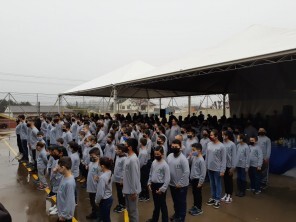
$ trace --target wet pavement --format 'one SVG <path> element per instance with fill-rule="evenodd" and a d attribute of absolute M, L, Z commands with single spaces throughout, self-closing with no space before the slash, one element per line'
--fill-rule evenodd
<path fill-rule="evenodd" d="M 243 198 L 234 197 L 232 204 L 222 204 L 219 210 L 205 204 L 209 196 L 210 191 L 209 184 L 205 184 L 203 191 L 203 214 L 195 217 L 188 214 L 185 221 L 216 222 L 216 221 L 223 222 L 271 222 L 275 221 L 288 222 L 296 221 L 296 178 L 277 175 L 270 175 L 270 187 L 260 195 L 256 195 L 249 193 Z M 52 216 L 48 216 L 48 210 L 52 203 L 45 199 L 46 195 L 45 191 L 38 191 L 33 183 L 33 179 L 23 165 L 19 165 L 17 161 L 13 160 L 14 154 L 2 140 L 0 143 L 0 201 L 8 210 L 12 216 L 13 222 L 52 222 L 57 220 L 57 217 Z M 75 218 L 79 221 L 92 221 L 84 219 L 90 212 L 90 207 L 87 192 L 79 186 L 79 199 L 75 214 Z M 149 202 L 139 203 L 140 222 L 144 222 L 151 217 L 153 209 L 153 202 L 151 198 Z M 115 222 L 124 222 L 124 215 L 111 212 L 111 220 Z M 16 140 L 14 136 L 5 139 L 17 153 Z M 169 211 L 169 215 L 173 214 L 173 207 L 172 200 L 168 192 L 167 199 L 167 203 Z M 187 198 L 188 208 L 192 206 L 192 198 L 191 189 L 189 189 Z M 117 204 L 116 199 L 116 195 L 113 196 L 115 200 L 112 208 Z M 115 188 L 113 192 L 115 195 Z"/>

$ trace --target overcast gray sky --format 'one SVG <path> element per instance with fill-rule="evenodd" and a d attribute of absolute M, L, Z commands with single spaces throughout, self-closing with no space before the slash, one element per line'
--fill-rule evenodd
<path fill-rule="evenodd" d="M 144 1 L 120 0 L 116 1 L 88 0 L 0 0 L 0 92 L 33 92 L 57 94 L 75 86 L 138 59 L 157 66 L 186 55 L 198 49 L 212 46 L 245 29 L 252 24 L 257 24 L 287 28 L 296 28 L 296 0 L 182 0 L 148 0 Z M 37 76 L 32 79 L 24 76 Z"/>

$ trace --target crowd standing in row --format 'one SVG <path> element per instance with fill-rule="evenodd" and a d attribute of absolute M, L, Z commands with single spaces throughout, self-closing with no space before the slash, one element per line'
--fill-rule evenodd
<path fill-rule="evenodd" d="M 209 120 L 205 120 L 201 112 L 199 116 L 186 117 L 183 121 L 170 114 L 169 120 L 163 118 L 161 122 L 157 116 L 127 115 L 116 115 L 112 118 L 108 113 L 103 116 L 64 116 L 57 114 L 52 117 L 41 115 L 39 119 L 27 118 L 23 115 L 18 116 L 16 131 L 19 151 L 18 158 L 20 162 L 26 162 L 28 166 L 38 173 L 37 187 L 39 190 L 50 189 L 47 199 L 57 195 L 57 204 L 50 208 L 50 215 L 58 215 L 58 221 L 71 221 L 77 204 L 77 185 L 79 181 L 89 194 L 91 212 L 85 219 L 98 219 L 104 222 L 110 221 L 110 211 L 113 201 L 112 183 L 115 183 L 118 204 L 112 211 L 120 213 L 127 209 L 130 221 L 135 222 L 139 221 L 138 201 L 143 202 L 149 201 L 151 191 L 154 203 L 154 208 L 151 218 L 146 221 L 153 222 L 158 221 L 161 213 L 162 221 L 184 221 L 187 213 L 187 194 L 189 183 L 192 187 L 193 205 L 188 211 L 193 216 L 202 214 L 202 188 L 206 180 L 210 180 L 211 196 L 206 204 L 218 209 L 222 201 L 231 204 L 233 196 L 233 174 L 237 172 L 237 197 L 245 196 L 247 188 L 247 173 L 250 179 L 250 190 L 259 195 L 261 190 L 266 188 L 268 180 L 268 165 L 271 149 L 271 144 L 264 128 L 255 129 L 249 120 L 243 131 L 241 127 L 233 127 L 224 120 L 222 126 L 214 116 Z M 174 214 L 169 218 L 166 200 L 166 193 L 169 188 L 174 206 Z M 225 195 L 222 195 L 222 181 L 224 179 Z"/>

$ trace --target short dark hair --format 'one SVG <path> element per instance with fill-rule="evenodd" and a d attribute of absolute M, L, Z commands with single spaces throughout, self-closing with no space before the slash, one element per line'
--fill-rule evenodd
<path fill-rule="evenodd" d="M 41 136 L 40 135 L 44 136 L 44 133 L 41 131 L 40 130 L 37 134 L 37 136 Z"/>
<path fill-rule="evenodd" d="M 25 115 L 22 114 L 18 116 L 18 118 L 24 120 L 25 119 Z"/>
<path fill-rule="evenodd" d="M 181 141 L 176 139 L 175 138 L 172 142 L 172 144 L 178 144 L 181 148 L 182 144 L 181 146 Z"/>
<path fill-rule="evenodd" d="M 70 170 L 72 166 L 72 162 L 70 157 L 64 157 L 66 156 L 62 157 L 61 157 L 58 162 L 58 163 L 60 167 L 64 166 L 67 170 Z"/>
<path fill-rule="evenodd" d="M 137 153 L 138 141 L 134 138 L 128 138 L 130 139 L 126 140 L 126 144 L 129 146 L 127 147 L 131 146 L 133 151 L 136 153 Z"/>
<path fill-rule="evenodd" d="M 74 142 L 75 141 L 71 141 L 67 144 L 69 144 L 70 148 L 72 148 L 74 152 L 77 152 L 79 150 L 79 146 L 78 143 Z"/>
<path fill-rule="evenodd" d="M 64 126 L 67 128 L 65 129 L 70 129 L 70 123 L 66 122 L 65 124 L 64 122 Z"/>
<path fill-rule="evenodd" d="M 141 137 L 140 142 L 143 146 L 146 146 L 147 144 L 147 139 L 146 138 L 142 138 Z"/>
<path fill-rule="evenodd" d="M 197 149 L 202 150 L 202 145 L 199 143 L 194 143 L 193 142 L 192 147 Z"/>
<path fill-rule="evenodd" d="M 125 152 L 127 152 L 126 146 L 123 144 L 120 144 L 116 145 L 117 149 L 122 151 L 123 152 L 127 153 Z"/>
<path fill-rule="evenodd" d="M 58 138 L 56 141 L 62 144 L 64 143 L 64 139 L 62 138 Z"/>
<path fill-rule="evenodd" d="M 45 144 L 42 142 L 37 142 L 36 147 L 41 147 L 41 148 L 45 147 Z"/>
<path fill-rule="evenodd" d="M 158 151 L 163 155 L 164 154 L 164 150 L 162 146 L 159 146 L 155 147 L 154 151 Z"/>
<path fill-rule="evenodd" d="M 100 156 L 100 152 L 99 148 L 95 147 L 93 148 L 89 151 L 90 156 L 91 154 L 95 154 L 96 156 Z"/>
<path fill-rule="evenodd" d="M 166 139 L 165 138 L 163 135 L 159 135 L 158 137 L 161 141 L 165 142 Z"/>
<path fill-rule="evenodd" d="M 90 141 L 98 142 L 97 141 L 97 137 L 96 137 L 92 135 L 91 135 L 89 136 L 88 136 L 87 140 Z"/>

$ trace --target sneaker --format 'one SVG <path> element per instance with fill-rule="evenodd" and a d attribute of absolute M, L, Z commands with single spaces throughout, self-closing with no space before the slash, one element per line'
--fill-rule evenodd
<path fill-rule="evenodd" d="M 43 186 L 39 186 L 37 189 L 41 191 L 45 190 L 47 187 Z"/>
<path fill-rule="evenodd" d="M 232 197 L 231 199 L 230 195 L 228 195 L 225 201 L 225 203 L 226 203 L 230 204 L 232 201 Z"/>
<path fill-rule="evenodd" d="M 142 197 L 140 197 L 139 200 L 140 202 L 144 202 L 146 198 Z"/>
<path fill-rule="evenodd" d="M 240 197 L 244 197 L 245 195 L 245 193 L 239 192 L 241 193 L 237 193 L 236 196 Z"/>
<path fill-rule="evenodd" d="M 150 200 L 150 198 L 143 198 L 143 202 L 146 202 Z"/>
<path fill-rule="evenodd" d="M 52 192 L 50 192 L 46 197 L 46 199 L 50 199 L 55 196 L 57 195 Z"/>
<path fill-rule="evenodd" d="M 216 201 L 214 199 L 210 198 L 208 202 L 206 204 L 210 206 L 215 204 Z"/>
<path fill-rule="evenodd" d="M 192 211 L 191 215 L 196 216 L 200 215 L 204 212 L 200 209 L 197 208 L 193 211 Z"/>
<path fill-rule="evenodd" d="M 254 191 L 254 194 L 257 195 L 261 193 L 261 190 L 257 190 L 259 191 Z"/>
<path fill-rule="evenodd" d="M 268 185 L 266 184 L 262 184 L 260 188 L 263 190 L 267 189 L 268 187 Z"/>
<path fill-rule="evenodd" d="M 78 182 L 83 183 L 87 181 L 85 180 L 87 179 L 83 178 Z"/>
<path fill-rule="evenodd" d="M 58 213 L 58 211 L 56 207 L 54 210 L 50 211 L 49 215 L 57 215 Z"/>
<path fill-rule="evenodd" d="M 119 213 L 123 212 L 125 209 L 125 207 L 121 205 L 119 205 L 119 207 L 116 212 Z"/>
<path fill-rule="evenodd" d="M 55 205 L 51 207 L 50 206 L 49 211 L 52 211 L 58 207 Z"/>
<path fill-rule="evenodd" d="M 188 213 L 191 213 L 191 210 L 192 212 L 195 208 L 195 206 L 192 206 L 188 211 Z"/>
<path fill-rule="evenodd" d="M 98 217 L 98 216 L 92 213 L 88 215 L 87 214 L 86 219 L 97 219 Z"/>
<path fill-rule="evenodd" d="M 224 197 L 221 198 L 221 202 L 222 200 L 223 202 L 227 199 L 228 195 L 226 194 L 225 193 Z"/>
<path fill-rule="evenodd" d="M 256 189 L 248 188 L 247 187 L 246 191 L 250 191 L 254 192 L 255 190 Z"/>
<path fill-rule="evenodd" d="M 23 158 L 23 154 L 21 152 L 20 155 L 15 157 L 17 160 L 21 160 Z"/>
<path fill-rule="evenodd" d="M 112 210 L 115 212 L 116 212 L 121 208 L 120 205 L 118 205 Z"/>
<path fill-rule="evenodd" d="M 220 207 L 220 202 L 219 201 L 215 201 L 215 204 L 214 202 L 213 206 L 215 209 L 219 209 Z"/>

